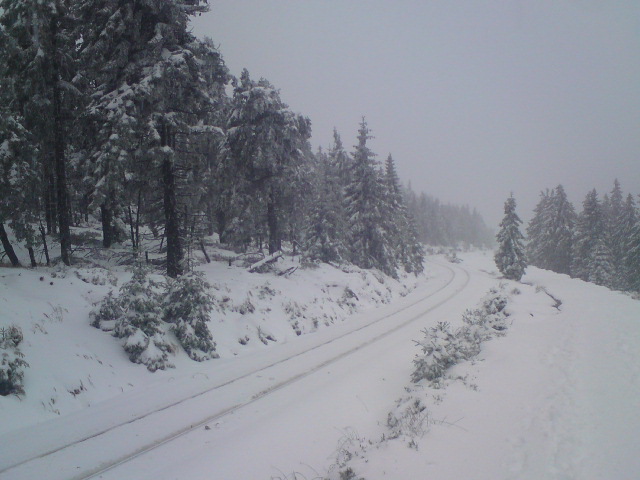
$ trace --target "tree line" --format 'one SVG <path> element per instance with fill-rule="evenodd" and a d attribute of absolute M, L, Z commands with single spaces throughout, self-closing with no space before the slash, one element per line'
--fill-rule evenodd
<path fill-rule="evenodd" d="M 521 277 L 527 263 L 542 268 L 565 274 L 614 289 L 626 291 L 640 291 L 640 217 L 632 194 L 624 195 L 620 183 L 616 178 L 612 189 L 600 199 L 595 188 L 588 192 L 582 204 L 582 210 L 578 214 L 568 198 L 562 185 L 543 191 L 526 230 L 527 237 L 526 246 L 518 227 L 521 222 L 515 211 L 515 201 L 512 196 L 505 205 L 505 216 L 498 234 L 499 251 L 496 255 L 496 262 L 502 273 L 513 275 L 514 270 Z"/>
<path fill-rule="evenodd" d="M 72 226 L 87 223 L 91 214 L 100 219 L 103 248 L 127 240 L 137 252 L 141 246 L 142 231 L 148 230 L 161 239 L 166 253 L 166 273 L 173 278 L 185 273 L 185 249 L 205 236 L 217 233 L 221 242 L 243 250 L 255 245 L 275 253 L 286 240 L 312 261 L 348 261 L 365 268 L 376 268 L 393 275 L 400 268 L 410 272 L 422 271 L 423 251 L 419 241 L 479 243 L 470 229 L 442 219 L 466 216 L 480 228 L 484 225 L 478 213 L 442 214 L 450 206 L 433 209 L 434 201 L 401 187 L 391 154 L 382 165 L 367 145 L 371 133 L 363 117 L 353 151 L 347 152 L 337 131 L 330 149 L 310 151 L 311 120 L 290 110 L 280 97 L 280 91 L 264 79 L 254 80 L 245 69 L 238 79 L 230 75 L 221 54 L 211 39 L 197 39 L 188 28 L 189 18 L 207 11 L 206 2 L 198 0 L 131 1 L 101 0 L 0 0 L 0 238 L 10 262 L 19 264 L 4 226 L 9 224 L 17 240 L 25 245 L 35 266 L 34 247 L 42 249 L 49 263 L 48 235 L 59 239 L 61 262 L 72 264 Z M 437 220 L 428 218 L 437 210 Z"/>

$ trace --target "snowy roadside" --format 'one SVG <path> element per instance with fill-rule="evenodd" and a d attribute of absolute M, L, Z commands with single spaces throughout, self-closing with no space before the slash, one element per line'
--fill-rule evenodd
<path fill-rule="evenodd" d="M 633 480 L 640 469 L 638 453 L 640 423 L 640 303 L 626 295 L 564 276 L 530 267 L 521 285 L 509 281 L 507 290 L 517 288 L 520 293 L 509 297 L 508 334 L 483 343 L 481 352 L 474 360 L 459 363 L 448 371 L 445 381 L 434 387 L 423 382 L 406 386 L 426 407 L 424 411 L 416 410 L 405 420 L 404 434 L 394 440 L 349 442 L 353 457 L 342 452 L 329 478 L 377 479 L 416 478 L 434 479 L 471 478 L 479 480 L 512 479 L 600 479 Z M 484 256 L 464 255 L 464 266 L 479 271 L 495 269 Z"/>
<path fill-rule="evenodd" d="M 354 267 L 340 268 L 324 264 L 314 268 L 301 268 L 300 258 L 287 256 L 279 261 L 277 271 L 251 274 L 239 261 L 231 266 L 226 258 L 234 253 L 212 247 L 209 252 L 217 260 L 199 267 L 212 285 L 216 308 L 209 323 L 221 359 L 199 363 L 193 361 L 176 345 L 176 353 L 170 358 L 177 368 L 150 373 L 144 367 L 130 363 L 117 338 L 90 326 L 89 312 L 110 290 L 117 294 L 119 287 L 132 276 L 125 267 L 102 268 L 97 266 L 59 267 L 31 269 L 0 268 L 0 327 L 16 325 L 22 329 L 24 339 L 20 346 L 30 367 L 26 369 L 24 379 L 25 395 L 0 397 L 0 434 L 85 409 L 128 392 L 143 391 L 150 389 L 165 390 L 178 379 L 193 378 L 191 389 L 198 389 L 198 379 L 207 379 L 213 371 L 226 368 L 233 359 L 268 350 L 269 345 L 287 343 L 298 337 L 341 323 L 355 313 L 388 304 L 429 282 L 429 273 L 418 277 L 407 275 L 396 281 L 377 272 L 362 270 Z M 287 275 L 276 274 L 290 269 L 294 271 Z"/>

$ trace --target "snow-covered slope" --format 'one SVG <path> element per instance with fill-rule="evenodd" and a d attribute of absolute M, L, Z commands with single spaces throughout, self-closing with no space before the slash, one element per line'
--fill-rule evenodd
<path fill-rule="evenodd" d="M 27 393 L 21 401 L 14 397 L 0 397 L 0 416 L 10 425 L 0 437 L 0 471 L 76 438 L 85 442 L 1 473 L 2 478 L 85 478 L 87 472 L 101 472 L 97 478 L 282 479 L 338 478 L 350 467 L 358 478 L 469 479 L 635 479 L 640 468 L 638 449 L 640 422 L 640 302 L 625 295 L 561 275 L 529 268 L 522 284 L 499 280 L 489 253 L 464 254 L 462 264 L 452 265 L 440 258 L 428 259 L 428 276 L 411 294 L 401 297 L 410 287 L 357 272 L 340 272 L 329 267 L 286 277 L 249 274 L 221 263 L 206 267 L 221 304 L 242 305 L 248 297 L 255 308 L 253 317 L 222 306 L 212 324 L 223 358 L 200 364 L 179 355 L 172 370 L 151 374 L 142 366 L 130 364 L 115 339 L 87 324 L 91 303 L 106 293 L 108 286 L 82 282 L 72 270 L 64 277 L 10 269 L 0 271 L 1 311 L 20 319 L 25 327 L 25 352 L 31 365 L 24 380 Z M 501 282 L 510 296 L 507 335 L 485 342 L 477 359 L 455 365 L 439 388 L 409 383 L 421 330 L 443 320 L 459 326 L 462 314 Z M 296 336 L 284 303 L 294 301 L 307 308 L 300 322 L 311 327 L 326 312 L 340 311 L 330 300 L 342 299 L 347 287 L 367 306 L 382 305 L 382 297 L 394 301 L 375 310 L 370 309 L 309 335 Z M 409 387 L 424 400 L 426 421 L 418 435 L 388 440 L 387 415 Z M 279 342 L 260 342 L 256 327 L 263 325 Z M 140 454 L 106 471 L 100 470 L 136 451 Z M 36 404 L 53 393 L 58 395 L 51 405 Z M 246 346 L 237 342 L 244 332 L 253 334 Z M 268 279 L 268 289 L 281 293 L 259 295 Z M 330 291 L 314 302 L 312 291 Z M 51 411 L 61 405 L 61 416 Z M 127 277 L 118 273 L 118 284 Z"/>
<path fill-rule="evenodd" d="M 25 369 L 25 395 L 0 397 L 0 434 L 80 410 L 133 390 L 141 390 L 182 377 L 206 376 L 231 359 L 265 350 L 269 345 L 287 343 L 298 337 L 342 322 L 354 313 L 398 300 L 429 280 L 429 274 L 418 277 L 408 275 L 396 281 L 377 272 L 362 270 L 354 267 L 344 268 L 322 265 L 315 268 L 302 268 L 299 257 L 286 256 L 278 262 L 276 270 L 268 273 L 249 273 L 240 259 L 228 264 L 235 254 L 211 246 L 208 253 L 219 260 L 199 266 L 211 284 L 216 306 L 209 324 L 221 359 L 200 363 L 191 361 L 175 342 L 176 354 L 169 359 L 177 368 L 150 373 L 144 367 L 130 363 L 119 339 L 90 326 L 90 310 L 110 291 L 116 292 L 132 276 L 126 267 L 100 267 L 95 264 L 68 268 L 60 267 L 29 269 L 0 268 L 0 327 L 19 326 L 25 337 L 20 347 L 31 368 Z M 276 273 L 295 269 L 288 276 Z"/>
<path fill-rule="evenodd" d="M 438 480 L 464 478 L 483 479 L 529 479 L 632 480 L 640 477 L 640 450 L 640 303 L 626 295 L 562 275 L 530 267 L 518 290 L 522 293 L 512 296 L 508 308 L 511 313 L 508 334 L 485 344 L 477 360 L 454 367 L 444 389 L 425 388 L 422 396 L 428 409 L 428 431 L 410 448 L 401 441 L 385 442 L 349 464 L 358 475 L 368 479 L 403 478 Z M 464 266 L 477 271 L 493 269 L 486 258 L 466 255 Z"/>

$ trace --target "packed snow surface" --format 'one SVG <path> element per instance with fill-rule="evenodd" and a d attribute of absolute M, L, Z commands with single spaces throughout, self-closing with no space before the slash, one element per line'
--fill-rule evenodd
<path fill-rule="evenodd" d="M 107 333 L 89 326 L 89 310 L 124 274 L 88 273 L 0 269 L 0 310 L 2 323 L 18 323 L 26 334 L 22 349 L 31 367 L 25 371 L 25 396 L 0 397 L 0 479 L 48 478 L 159 479 L 286 479 L 340 478 L 341 469 L 352 468 L 358 479 L 636 479 L 640 466 L 640 302 L 625 295 L 561 275 L 529 267 L 521 283 L 500 281 L 490 252 L 461 255 L 462 263 L 452 264 L 437 256 L 427 260 L 427 275 L 409 284 L 407 280 L 395 283 L 361 272 L 345 272 L 338 269 L 296 270 L 290 279 L 245 272 L 240 275 L 220 264 L 204 267 L 219 300 L 219 319 L 210 325 L 222 358 L 197 364 L 181 352 L 172 360 L 177 368 L 153 373 L 130 363 L 118 342 Z M 501 284 L 510 297 L 507 335 L 485 342 L 477 359 L 455 365 L 438 388 L 409 382 L 421 330 L 443 321 L 459 326 L 464 310 L 474 307 L 488 290 Z M 422 397 L 428 421 L 409 446 L 405 438 L 388 440 L 387 415 L 409 388 Z M 348 460 L 345 452 L 359 452 Z"/>

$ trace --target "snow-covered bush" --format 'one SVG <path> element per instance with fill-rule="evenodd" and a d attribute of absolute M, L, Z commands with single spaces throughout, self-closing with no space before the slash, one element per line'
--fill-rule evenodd
<path fill-rule="evenodd" d="M 5 396 L 12 394 L 20 395 L 25 393 L 23 385 L 24 369 L 29 367 L 28 363 L 24 360 L 24 354 L 20 351 L 19 346 L 23 339 L 23 335 L 21 329 L 14 325 L 0 329 L 0 395 Z"/>
<path fill-rule="evenodd" d="M 389 429 L 389 434 L 388 438 L 392 439 L 404 436 L 412 440 L 416 437 L 422 437 L 426 432 L 429 426 L 429 413 L 426 408 L 421 399 L 414 396 L 411 396 L 397 401 L 395 409 L 388 413 L 387 422 L 387 426 Z"/>
<path fill-rule="evenodd" d="M 422 355 L 417 355 L 414 361 L 415 368 L 412 374 L 412 382 L 418 382 L 424 379 L 431 381 L 437 380 L 443 376 L 446 370 L 461 361 L 473 358 L 480 352 L 482 342 L 486 341 L 494 336 L 504 334 L 507 314 L 505 310 L 508 299 L 497 289 L 491 289 L 478 308 L 466 311 L 463 315 L 463 327 L 453 332 L 448 322 L 440 322 L 437 326 L 423 331 L 425 335 L 423 339 L 415 342 L 422 350 Z"/>
<path fill-rule="evenodd" d="M 129 359 L 135 363 L 144 364 L 151 371 L 172 367 L 168 360 L 168 353 L 172 349 L 164 337 L 162 326 L 163 312 L 160 302 L 160 298 L 157 292 L 160 286 L 149 278 L 147 272 L 143 266 L 137 266 L 134 270 L 132 279 L 121 286 L 119 295 L 115 298 L 110 292 L 96 309 L 90 314 L 93 326 L 108 331 L 112 331 L 115 337 L 124 339 L 123 349 L 129 354 Z"/>
<path fill-rule="evenodd" d="M 415 369 L 411 376 L 414 383 L 424 379 L 432 381 L 442 377 L 447 369 L 464 359 L 464 353 L 460 347 L 460 343 L 456 333 L 452 331 L 449 322 L 440 322 L 434 327 L 423 330 L 424 334 L 424 339 L 415 342 L 422 350 L 422 355 L 418 355 L 414 360 Z"/>
<path fill-rule="evenodd" d="M 173 329 L 180 343 L 191 359 L 198 361 L 202 361 L 218 357 L 215 351 L 216 345 L 207 324 L 214 306 L 214 299 L 209 292 L 210 286 L 200 272 L 191 272 L 181 276 L 174 280 L 169 280 L 167 292 L 164 297 L 164 319 L 173 325 Z"/>
<path fill-rule="evenodd" d="M 113 292 L 111 290 L 104 299 L 100 303 L 98 308 L 90 312 L 91 324 L 93 327 L 101 329 L 105 331 L 114 331 L 116 321 L 123 316 L 123 311 L 119 299 L 113 296 Z"/>
<path fill-rule="evenodd" d="M 132 362 L 146 365 L 150 371 L 172 367 L 168 360 L 167 352 L 172 349 L 164 338 L 161 326 L 163 312 L 160 302 L 160 298 L 157 292 L 159 285 L 150 279 L 144 267 L 139 266 L 134 269 L 133 279 L 121 286 L 118 302 L 123 314 L 115 321 L 114 336 L 125 339 L 124 348 Z"/>

